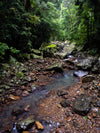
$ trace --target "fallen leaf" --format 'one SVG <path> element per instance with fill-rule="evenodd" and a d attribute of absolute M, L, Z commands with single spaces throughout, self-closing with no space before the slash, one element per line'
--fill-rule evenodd
<path fill-rule="evenodd" d="M 36 121 L 35 124 L 37 129 L 39 130 L 43 130 L 44 128 L 42 124 L 38 121 Z"/>
<path fill-rule="evenodd" d="M 29 111 L 30 105 L 27 105 L 24 109 L 25 111 Z"/>
<path fill-rule="evenodd" d="M 2 108 L 0 106 L 0 111 L 2 111 Z"/>
<path fill-rule="evenodd" d="M 24 131 L 21 133 L 31 133 L 28 131 Z"/>
<path fill-rule="evenodd" d="M 59 108 L 63 107 L 59 104 L 56 106 Z"/>
<path fill-rule="evenodd" d="M 92 114 L 94 119 L 96 117 L 96 113 L 95 113 Z"/>
<path fill-rule="evenodd" d="M 71 121 L 71 117 L 69 117 L 71 116 L 67 117 L 66 121 L 68 122 Z"/>
<path fill-rule="evenodd" d="M 91 116 L 87 116 L 89 117 L 87 118 L 91 120 L 93 118 Z"/>
<path fill-rule="evenodd" d="M 12 100 L 16 100 L 21 99 L 17 96 L 15 96 L 11 94 L 10 93 L 9 98 Z"/>
<path fill-rule="evenodd" d="M 43 103 L 40 105 L 43 107 L 46 105 Z"/>

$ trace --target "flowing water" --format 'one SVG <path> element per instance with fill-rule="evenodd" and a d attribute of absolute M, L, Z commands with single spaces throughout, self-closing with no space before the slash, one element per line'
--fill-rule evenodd
<path fill-rule="evenodd" d="M 41 87 L 40 87 L 34 92 L 29 95 L 30 96 L 20 98 L 20 99 L 2 107 L 2 111 L 0 113 L 0 130 L 5 129 L 3 128 L 8 127 L 14 123 L 19 121 L 19 118 L 23 118 L 23 119 L 27 117 L 28 116 L 32 115 L 36 116 L 38 115 L 37 110 L 37 106 L 39 105 L 39 101 L 40 101 L 45 98 L 50 91 L 53 90 L 57 91 L 57 90 L 70 86 L 74 85 L 78 80 L 77 78 L 73 76 L 73 72 L 68 74 L 69 73 L 64 72 L 63 74 L 58 74 L 53 78 L 52 82 L 51 82 L 45 86 Z M 28 105 L 32 106 L 30 107 L 30 111 L 29 112 L 25 112 L 21 114 L 14 119 L 14 116 L 12 114 L 12 110 L 18 107 L 21 107 L 19 108 L 23 109 Z"/>

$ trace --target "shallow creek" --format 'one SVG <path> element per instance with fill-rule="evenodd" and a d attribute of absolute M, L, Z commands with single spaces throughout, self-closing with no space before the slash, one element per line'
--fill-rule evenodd
<path fill-rule="evenodd" d="M 74 84 L 78 82 L 79 79 L 74 76 L 73 75 L 73 71 L 69 73 L 67 72 L 65 72 L 61 74 L 56 74 L 52 81 L 45 86 L 40 87 L 38 88 L 32 93 L 28 96 L 24 97 L 21 97 L 20 99 L 2 107 L 2 111 L 0 113 L 0 131 L 4 130 L 5 127 L 9 127 L 13 125 L 13 123 L 17 122 L 21 119 L 19 118 L 23 118 L 23 119 L 28 117 L 29 116 L 34 115 L 36 120 L 37 116 L 38 116 L 37 107 L 38 105 L 39 107 L 39 103 L 48 96 L 48 92 L 49 94 L 51 90 L 55 90 L 56 91 L 63 88 L 74 85 Z M 19 115 L 15 118 L 14 117 L 12 114 L 12 110 L 15 108 L 19 107 L 24 109 L 27 105 L 30 105 L 30 109 L 29 112 L 25 112 Z M 44 130 L 43 132 L 45 132 Z"/>

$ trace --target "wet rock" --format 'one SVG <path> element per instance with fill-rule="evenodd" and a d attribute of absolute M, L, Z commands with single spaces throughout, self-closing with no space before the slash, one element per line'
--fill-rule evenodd
<path fill-rule="evenodd" d="M 32 84 L 31 87 L 32 92 L 36 90 L 36 85 L 34 84 Z"/>
<path fill-rule="evenodd" d="M 33 49 L 30 51 L 37 55 L 41 56 L 41 52 L 37 49 Z"/>
<path fill-rule="evenodd" d="M 83 76 L 82 83 L 92 82 L 95 78 L 95 77 L 91 75 L 88 75 L 84 77 Z"/>
<path fill-rule="evenodd" d="M 99 92 L 100 90 L 100 86 L 99 85 L 97 89 L 98 89 Z"/>
<path fill-rule="evenodd" d="M 22 90 L 16 90 L 16 95 L 20 96 L 22 94 Z"/>
<path fill-rule="evenodd" d="M 35 124 L 37 129 L 39 130 L 43 130 L 44 128 L 42 124 L 38 121 L 36 121 Z"/>
<path fill-rule="evenodd" d="M 1 90 L 2 89 L 9 90 L 10 88 L 10 86 L 6 85 L 0 85 Z"/>
<path fill-rule="evenodd" d="M 50 133 L 56 133 L 56 130 L 51 130 Z"/>
<path fill-rule="evenodd" d="M 92 69 L 92 72 L 96 73 L 100 73 L 100 56 L 94 65 Z"/>
<path fill-rule="evenodd" d="M 30 54 L 30 58 L 35 59 L 42 59 L 44 57 L 34 54 Z"/>
<path fill-rule="evenodd" d="M 17 116 L 23 113 L 24 111 L 24 110 L 18 107 L 19 108 L 14 108 L 12 111 L 12 115 Z"/>
<path fill-rule="evenodd" d="M 74 63 L 73 59 L 67 58 L 69 59 L 64 59 L 63 61 L 70 64 L 70 65 L 74 65 Z"/>
<path fill-rule="evenodd" d="M 100 107 L 100 101 L 97 101 L 96 106 L 99 107 Z"/>
<path fill-rule="evenodd" d="M 98 92 L 98 96 L 100 99 L 100 89 Z"/>
<path fill-rule="evenodd" d="M 71 104 L 68 100 L 64 100 L 60 102 L 61 106 L 64 107 L 70 107 L 70 103 Z"/>
<path fill-rule="evenodd" d="M 57 95 L 60 96 L 68 95 L 68 93 L 64 91 L 60 90 L 58 90 Z"/>
<path fill-rule="evenodd" d="M 11 132 L 12 133 L 18 133 L 17 127 L 17 123 L 14 123 L 13 128 Z"/>
<path fill-rule="evenodd" d="M 89 89 L 88 85 L 85 85 L 83 86 L 84 90 L 88 90 Z"/>
<path fill-rule="evenodd" d="M 62 129 L 58 128 L 56 129 L 56 133 L 64 133 Z"/>
<path fill-rule="evenodd" d="M 94 63 L 96 59 L 95 58 L 91 56 L 92 57 L 88 57 L 84 59 L 79 60 L 79 63 L 76 63 L 76 65 L 77 67 L 82 69 L 83 70 L 87 70 L 92 68 L 93 64 Z"/>
<path fill-rule="evenodd" d="M 82 77 L 88 74 L 88 72 L 80 70 L 75 72 L 74 71 L 74 76 L 78 77 Z"/>
<path fill-rule="evenodd" d="M 24 97 L 29 95 L 29 92 L 27 91 L 23 91 L 22 96 Z"/>
<path fill-rule="evenodd" d="M 32 127 L 35 121 L 34 121 L 33 117 L 29 117 L 25 119 L 18 123 L 18 129 L 21 130 L 26 130 Z"/>
<path fill-rule="evenodd" d="M 73 111 L 81 115 L 85 115 L 90 111 L 91 107 L 91 97 L 87 95 L 82 94 L 82 95 L 79 96 L 75 101 L 73 105 Z"/>
<path fill-rule="evenodd" d="M 58 63 L 51 65 L 51 66 L 46 68 L 47 71 L 52 71 L 53 70 L 57 72 L 63 72 L 62 63 Z"/>
<path fill-rule="evenodd" d="M 67 55 L 71 54 L 72 52 L 75 48 L 75 44 L 74 43 L 70 44 L 68 41 L 67 43 L 61 43 L 57 44 L 58 49 L 56 53 L 55 52 L 55 56 L 60 58 L 63 59 L 67 57 Z"/>

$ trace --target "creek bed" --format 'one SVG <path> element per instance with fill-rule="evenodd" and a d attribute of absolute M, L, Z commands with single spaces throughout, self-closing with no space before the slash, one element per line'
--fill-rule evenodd
<path fill-rule="evenodd" d="M 40 87 L 35 91 L 28 96 L 24 97 L 21 97 L 20 99 L 2 107 L 2 111 L 0 113 L 0 129 L 1 133 L 5 128 L 9 127 L 8 128 L 14 124 L 12 123 L 18 122 L 20 118 L 24 118 L 23 119 L 33 115 L 35 118 L 36 119 L 38 115 L 39 112 L 37 112 L 37 106 L 39 106 L 40 102 L 47 97 L 51 90 L 52 90 L 56 91 L 69 86 L 73 86 L 74 84 L 78 82 L 78 78 L 74 77 L 73 75 L 73 71 L 69 73 L 67 72 L 65 72 L 61 74 L 57 74 L 53 77 L 52 81 L 45 86 Z M 29 112 L 24 111 L 23 113 L 19 115 L 15 118 L 14 117 L 12 114 L 12 110 L 15 108 L 19 107 L 23 109 L 28 105 L 30 105 L 30 109 Z M 45 133 L 45 129 L 43 132 Z"/>

